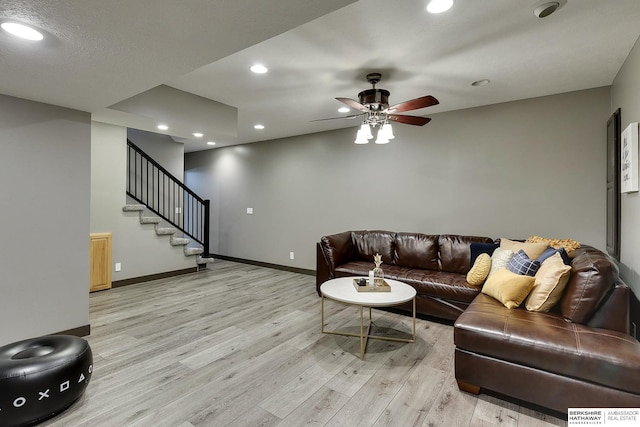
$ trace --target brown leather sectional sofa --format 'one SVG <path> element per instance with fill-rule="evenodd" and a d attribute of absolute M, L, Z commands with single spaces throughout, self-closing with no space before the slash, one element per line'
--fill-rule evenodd
<path fill-rule="evenodd" d="M 493 243 L 489 237 L 390 232 L 379 231 L 351 231 L 322 237 L 317 246 L 317 292 L 323 282 L 332 278 L 367 274 L 373 267 L 373 254 L 382 254 L 385 276 L 414 286 L 417 291 L 416 305 L 418 313 L 454 321 L 455 373 L 460 389 L 477 394 L 482 389 L 490 390 L 563 413 L 574 407 L 640 407 L 640 343 L 629 334 L 629 288 L 619 279 L 616 268 L 605 254 L 595 248 L 584 245 L 576 251 L 572 260 L 570 277 L 561 299 L 549 313 L 527 311 L 524 307 L 510 309 L 465 281 L 470 265 L 470 243 Z M 401 309 L 410 310 L 408 305 Z"/>

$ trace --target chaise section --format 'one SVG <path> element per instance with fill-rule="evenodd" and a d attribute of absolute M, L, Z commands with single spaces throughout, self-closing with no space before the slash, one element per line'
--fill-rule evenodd
<path fill-rule="evenodd" d="M 455 323 L 454 340 L 456 347 L 467 351 L 564 376 L 576 378 L 599 385 L 637 394 L 640 396 L 640 343 L 629 335 L 615 331 L 593 328 L 564 320 L 561 316 L 551 313 L 532 312 L 516 309 L 509 310 L 499 302 L 484 294 L 480 294 Z M 465 378 L 466 382 L 474 383 L 471 378 Z"/>
<path fill-rule="evenodd" d="M 628 333 L 629 305 L 629 288 L 618 279 L 613 266 L 605 254 L 588 245 L 575 252 L 569 282 L 561 299 L 548 313 L 529 311 L 523 308 L 508 309 L 500 302 L 485 294 L 479 294 L 454 323 L 455 363 L 455 375 L 461 390 L 477 393 L 483 388 L 565 413 L 572 407 L 640 407 L 640 343 Z"/>
<path fill-rule="evenodd" d="M 640 406 L 639 395 L 617 389 L 603 386 L 576 378 L 569 377 L 491 357 L 456 348 L 455 353 L 455 367 L 456 377 L 460 390 L 477 394 L 481 388 L 496 391 L 506 396 L 550 409 L 557 412 L 567 414 L 569 408 L 588 408 L 619 407 L 636 408 Z"/>

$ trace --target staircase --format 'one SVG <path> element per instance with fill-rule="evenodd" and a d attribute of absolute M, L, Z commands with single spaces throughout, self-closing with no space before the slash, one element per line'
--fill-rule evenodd
<path fill-rule="evenodd" d="M 140 224 L 154 224 L 155 233 L 160 236 L 169 236 L 169 244 L 172 246 L 183 246 L 183 251 L 185 256 L 195 256 L 195 260 L 198 267 L 201 268 L 205 267 L 207 263 L 212 263 L 215 259 L 208 257 L 203 257 L 204 249 L 201 247 L 188 246 L 191 240 L 187 238 L 174 236 L 179 230 L 174 227 L 161 225 L 163 221 L 161 217 L 147 214 L 146 206 L 141 204 L 127 204 L 121 209 L 125 212 L 138 212 Z"/>
<path fill-rule="evenodd" d="M 124 212 L 138 212 L 140 224 L 154 224 L 155 233 L 160 236 L 169 236 L 169 243 L 173 246 L 183 246 L 184 256 L 195 256 L 198 266 L 202 267 L 213 260 L 209 255 L 210 215 L 210 201 L 202 198 L 129 140 L 127 140 L 127 189 L 126 194 L 138 204 L 128 204 L 122 208 Z M 179 231 L 180 235 L 176 236 Z"/>

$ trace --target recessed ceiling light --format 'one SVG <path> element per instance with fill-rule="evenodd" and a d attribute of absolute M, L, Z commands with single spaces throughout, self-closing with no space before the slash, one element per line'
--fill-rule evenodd
<path fill-rule="evenodd" d="M 250 70 L 253 72 L 259 74 L 263 74 L 268 72 L 268 68 L 261 64 L 256 64 L 252 66 L 251 65 Z"/>
<path fill-rule="evenodd" d="M 541 4 L 534 9 L 534 15 L 539 18 L 544 18 L 550 15 L 556 11 L 560 7 L 560 3 L 557 1 L 551 1 L 553 2 L 548 2 Z"/>
<path fill-rule="evenodd" d="M 3 22 L 0 26 L 3 30 L 17 37 L 28 40 L 34 41 L 38 41 L 43 40 L 44 37 L 42 33 L 32 28 L 25 25 L 16 23 L 8 22 Z"/>
<path fill-rule="evenodd" d="M 351 110 L 347 107 L 342 107 L 338 109 L 338 112 L 342 113 L 346 113 L 350 111 Z"/>
<path fill-rule="evenodd" d="M 214 141 L 209 141 L 208 140 L 207 145 L 211 145 L 212 146 L 216 144 Z"/>
<path fill-rule="evenodd" d="M 482 80 L 478 80 L 471 83 L 472 86 L 477 86 L 475 87 L 489 85 L 490 81 L 489 79 L 480 79 Z"/>
<path fill-rule="evenodd" d="M 200 138 L 204 136 L 204 134 L 200 132 L 196 132 L 192 133 L 193 136 L 197 138 Z"/>
<path fill-rule="evenodd" d="M 165 124 L 159 124 L 157 127 L 157 129 L 165 131 L 169 129 L 169 127 Z"/>
<path fill-rule="evenodd" d="M 453 4 L 453 0 L 431 0 L 427 6 L 427 10 L 429 13 L 436 14 L 444 12 L 450 9 Z"/>
<path fill-rule="evenodd" d="M 265 126 L 261 124 L 258 124 L 254 125 L 254 128 L 260 130 L 264 129 L 265 127 Z"/>

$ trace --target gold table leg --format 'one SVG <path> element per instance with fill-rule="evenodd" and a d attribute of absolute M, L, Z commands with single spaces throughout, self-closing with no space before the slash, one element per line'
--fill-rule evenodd
<path fill-rule="evenodd" d="M 411 342 L 415 342 L 416 340 L 416 298 L 414 295 L 413 302 L 413 341 Z"/>
<path fill-rule="evenodd" d="M 321 333 L 324 333 L 324 296 L 322 293 L 321 298 Z"/>

